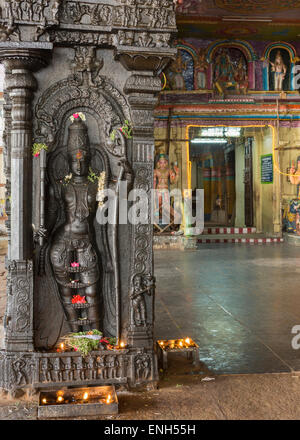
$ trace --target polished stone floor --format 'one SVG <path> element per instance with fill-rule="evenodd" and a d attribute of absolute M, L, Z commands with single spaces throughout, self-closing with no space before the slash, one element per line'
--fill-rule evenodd
<path fill-rule="evenodd" d="M 164 339 L 190 336 L 200 345 L 200 360 L 209 368 L 218 374 L 229 373 L 266 373 L 300 371 L 300 350 L 293 349 L 291 343 L 293 337 L 292 328 L 296 325 L 300 325 L 300 254 L 299 248 L 286 244 L 275 244 L 258 246 L 244 245 L 201 245 L 198 250 L 185 252 L 172 250 L 155 251 L 155 269 L 157 280 L 155 336 Z"/>

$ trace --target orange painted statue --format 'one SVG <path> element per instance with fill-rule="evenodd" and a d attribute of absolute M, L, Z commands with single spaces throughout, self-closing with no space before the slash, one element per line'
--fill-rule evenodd
<path fill-rule="evenodd" d="M 243 93 L 241 94 L 246 94 L 248 89 L 249 81 L 248 83 L 247 69 L 243 61 L 243 57 L 241 57 L 234 75 L 234 78 L 236 82 L 235 85 L 236 91 L 238 94 Z"/>
<path fill-rule="evenodd" d="M 291 200 L 284 214 L 284 222 L 287 232 L 293 232 L 300 236 L 300 155 L 297 159 L 297 170 L 293 160 L 290 170 L 289 180 L 293 185 L 297 185 L 297 194 L 296 198 Z"/>
<path fill-rule="evenodd" d="M 170 203 L 169 191 L 169 187 L 170 183 L 177 183 L 179 176 L 179 169 L 177 165 L 169 166 L 169 162 L 165 154 L 160 154 L 159 159 L 157 162 L 154 172 L 154 189 L 156 190 L 157 198 L 156 196 L 155 216 L 160 216 L 163 207 L 165 212 L 170 214 L 170 221 L 174 222 L 175 215 L 180 216 L 173 208 Z"/>

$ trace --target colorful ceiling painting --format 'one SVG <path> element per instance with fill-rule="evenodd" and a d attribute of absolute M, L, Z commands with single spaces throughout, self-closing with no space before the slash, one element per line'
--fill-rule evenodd
<path fill-rule="evenodd" d="M 300 0 L 182 0 L 178 0 L 177 9 L 177 20 L 179 31 L 179 36 L 191 37 L 207 39 L 216 39 L 224 37 L 231 38 L 235 38 L 250 37 L 255 40 L 274 41 L 282 39 L 289 41 L 295 41 L 299 40 L 300 34 L 299 22 L 300 16 Z"/>
<path fill-rule="evenodd" d="M 271 12 L 287 10 L 300 8 L 300 0 L 215 0 L 216 6 L 231 12 L 247 14 L 250 13 L 260 14 L 261 12 L 265 12 L 269 13 Z"/>

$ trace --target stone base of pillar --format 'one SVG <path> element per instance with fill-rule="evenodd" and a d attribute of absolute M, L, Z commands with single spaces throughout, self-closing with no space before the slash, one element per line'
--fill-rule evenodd
<path fill-rule="evenodd" d="M 33 264 L 31 260 L 17 261 L 9 261 L 8 267 L 7 286 L 7 300 L 6 311 L 4 319 L 4 326 L 5 332 L 4 341 L 6 350 L 20 352 L 25 351 L 30 352 L 34 350 L 33 339 Z"/>
<path fill-rule="evenodd" d="M 77 352 L 55 352 L 49 353 L 35 352 L 31 353 L 25 352 L 14 352 L 0 349 L 0 391 L 8 392 L 13 397 L 26 392 L 31 393 L 41 389 L 60 389 L 64 387 L 98 386 L 105 385 L 125 386 L 130 388 L 145 387 L 152 387 L 158 380 L 157 356 L 153 349 L 137 348 L 118 350 L 103 350 L 91 352 L 88 357 L 84 356 Z"/>

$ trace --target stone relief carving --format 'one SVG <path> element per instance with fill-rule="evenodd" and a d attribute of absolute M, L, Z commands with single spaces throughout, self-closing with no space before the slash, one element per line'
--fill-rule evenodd
<path fill-rule="evenodd" d="M 5 355 L 0 352 L 0 366 L 1 370 L 0 381 L 0 385 L 3 389 L 10 390 L 11 395 L 14 396 L 16 395 L 16 390 L 21 388 L 25 388 L 29 386 L 33 383 L 34 377 L 34 373 L 36 362 L 33 356 L 28 354 L 20 353 Z"/>
<path fill-rule="evenodd" d="M 102 168 L 95 168 L 95 164 L 91 163 L 92 169 L 99 169 L 99 173 L 105 170 L 106 176 L 105 188 L 109 187 L 115 191 L 121 181 L 125 179 L 130 185 L 132 181 L 132 172 L 130 164 L 127 159 L 127 148 L 125 136 L 117 129 L 123 125 L 125 119 L 130 120 L 129 106 L 125 98 L 106 78 L 99 75 L 99 71 L 102 66 L 102 60 L 97 57 L 95 46 L 85 47 L 75 47 L 75 55 L 72 63 L 73 73 L 69 77 L 54 84 L 41 95 L 35 107 L 36 122 L 35 129 L 35 139 L 39 142 L 45 143 L 49 146 L 48 163 L 48 169 L 52 187 L 55 188 L 56 182 L 68 174 L 68 167 L 63 165 L 65 161 L 62 156 L 65 134 L 65 129 L 70 115 L 76 109 L 85 113 L 87 120 L 93 119 L 97 123 L 99 134 L 99 145 L 95 146 L 91 145 L 92 159 L 98 151 L 101 157 Z M 118 319 L 117 313 L 109 319 L 106 318 L 108 311 L 113 311 L 117 308 L 114 303 L 116 294 L 116 288 L 111 287 L 117 276 L 115 272 L 118 267 L 117 245 L 105 238 L 108 233 L 99 231 L 95 234 L 98 240 L 106 240 L 108 244 L 101 244 L 96 248 L 101 256 L 99 262 L 105 269 L 100 281 L 106 285 L 101 294 L 104 305 L 104 326 L 107 336 L 115 336 L 114 322 Z M 117 237 L 116 226 L 112 225 L 111 236 Z M 58 194 L 56 198 L 59 202 L 62 198 L 63 191 Z M 117 130 L 113 141 L 110 136 L 113 130 Z M 79 325 L 76 320 L 67 318 L 69 322 Z M 89 268 L 90 278 L 89 291 L 92 287 L 91 272 Z M 56 266 L 52 257 L 52 264 L 55 273 Z M 49 257 L 46 257 L 46 274 L 47 270 Z M 48 218 L 52 217 L 49 210 Z M 47 256 L 52 255 L 49 250 Z M 83 145 L 80 150 L 85 150 Z M 53 218 L 58 217 L 52 214 Z M 113 267 L 110 258 L 114 263 Z M 39 305 L 38 310 L 43 306 Z M 59 324 L 55 327 L 60 328 Z"/>
<path fill-rule="evenodd" d="M 62 30 L 49 30 L 49 37 L 50 41 L 59 44 L 83 44 L 81 45 L 90 44 L 100 46 L 113 46 L 113 35 L 97 32 L 82 32 Z"/>
<path fill-rule="evenodd" d="M 103 59 L 97 58 L 95 47 L 75 47 L 75 55 L 72 65 L 74 74 L 68 78 L 60 81 L 56 83 L 47 90 L 39 100 L 36 107 L 37 124 L 35 130 L 36 139 L 51 146 L 57 137 L 58 128 L 65 113 L 66 97 L 72 97 L 74 106 L 91 108 L 97 113 L 102 115 L 101 124 L 102 122 L 106 138 L 107 149 L 113 148 L 109 137 L 112 130 L 121 125 L 122 115 L 114 110 L 112 98 L 116 100 L 123 112 L 126 119 L 130 120 L 130 113 L 127 101 L 124 97 L 106 78 L 99 75 L 99 72 L 103 65 Z"/>
<path fill-rule="evenodd" d="M 107 380 L 124 378 L 127 374 L 127 369 L 128 361 L 125 356 L 113 354 L 107 354 L 102 356 L 96 355 L 91 355 L 87 357 L 70 356 L 66 357 L 46 357 L 39 360 L 39 382 L 71 382 L 95 380 Z"/>
<path fill-rule="evenodd" d="M 133 282 L 133 286 L 130 297 L 132 302 L 133 318 L 135 326 L 139 327 L 142 326 L 147 326 L 147 310 L 146 306 L 145 295 L 147 295 L 151 297 L 154 293 L 155 285 L 155 278 L 149 274 L 143 276 L 135 275 Z"/>
<path fill-rule="evenodd" d="M 113 25 L 125 27 L 145 27 L 161 29 L 176 27 L 174 4 L 172 0 L 158 1 L 155 0 L 151 2 L 134 0 L 121 0 L 121 5 L 111 6 L 104 3 L 95 5 L 94 3 L 85 2 L 67 1 L 63 4 L 60 13 L 60 22 L 71 24 L 92 24 L 96 26 L 104 25 L 107 26 Z"/>
<path fill-rule="evenodd" d="M 6 331 L 6 346 L 11 348 L 16 344 L 20 343 L 26 347 L 32 345 L 32 306 L 33 284 L 33 269 L 31 261 L 11 261 L 8 265 L 8 282 L 7 289 L 8 293 L 7 300 L 6 311 L 4 319 L 4 323 Z"/>
<path fill-rule="evenodd" d="M 149 355 L 143 354 L 145 355 L 140 355 L 136 356 L 135 361 L 135 368 L 136 380 L 138 384 L 144 380 L 147 380 L 151 374 L 151 359 Z"/>
<path fill-rule="evenodd" d="M 99 72 L 103 66 L 103 59 L 101 58 L 98 59 L 96 56 L 96 48 L 93 46 L 80 46 L 75 48 L 75 55 L 74 60 L 72 64 L 73 71 L 75 76 L 78 76 L 81 86 L 84 82 L 92 86 L 96 86 Z M 85 80 L 84 75 L 87 75 Z"/>
<path fill-rule="evenodd" d="M 12 40 L 16 41 L 20 41 L 20 32 L 18 28 L 14 23 L 12 19 L 9 19 L 7 23 L 8 24 L 2 24 L 0 27 L 0 41 Z"/>
<path fill-rule="evenodd" d="M 58 23 L 58 13 L 59 7 L 61 0 L 4 0 L 4 7 L 1 16 L 2 19 L 20 21 L 39 22 L 45 19 L 51 22 Z"/>
<path fill-rule="evenodd" d="M 47 33 L 48 29 L 59 23 L 58 18 L 58 12 L 62 0 L 13 0 L 4 2 L 4 7 L 1 11 L 0 20 L 0 41 L 22 41 L 20 24 L 25 24 L 34 26 L 30 39 L 37 42 L 43 34 Z M 48 33 L 45 38 L 47 42 L 49 38 Z M 25 40 L 29 37 L 26 33 Z"/>
<path fill-rule="evenodd" d="M 176 25 L 173 1 L 155 2 L 139 1 L 135 0 L 123 1 L 118 5 L 102 3 L 72 1 L 52 0 L 7 0 L 0 16 L 0 41 L 26 41 L 28 38 L 33 41 L 52 41 L 58 43 L 64 43 L 110 45 L 116 44 L 148 48 L 159 47 L 169 47 L 171 32 L 176 30 Z M 24 32 L 24 25 L 33 27 L 31 33 Z M 119 29 L 111 31 L 114 27 L 133 28 L 129 31 Z M 160 30 L 160 33 L 149 33 L 148 29 Z M 100 26 L 107 29 L 107 33 L 98 31 Z M 64 29 L 65 25 L 75 29 Z M 138 28 L 143 28 L 143 32 L 137 32 Z"/>

